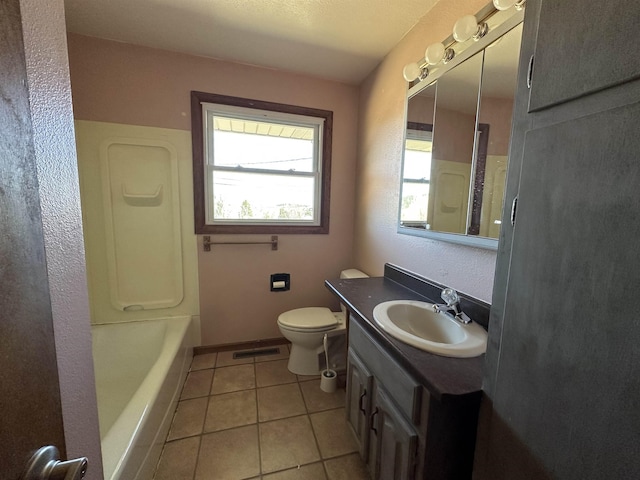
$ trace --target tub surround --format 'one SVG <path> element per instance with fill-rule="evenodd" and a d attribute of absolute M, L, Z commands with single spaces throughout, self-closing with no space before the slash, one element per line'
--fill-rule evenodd
<path fill-rule="evenodd" d="M 199 294 L 197 252 L 197 238 L 194 233 L 193 214 L 193 192 L 190 136 L 188 132 L 172 129 L 79 120 L 75 121 L 84 232 L 92 324 L 127 322 L 174 316 L 199 316 Z"/>
<path fill-rule="evenodd" d="M 472 358 L 454 358 L 444 357 L 425 352 L 395 339 L 380 329 L 373 320 L 373 308 L 379 303 L 390 300 L 415 300 L 440 303 L 440 293 L 444 286 L 421 277 L 394 265 L 386 264 L 384 270 L 386 276 L 366 279 L 326 280 L 326 285 L 347 307 L 351 314 L 350 321 L 355 321 L 370 335 L 385 347 L 386 351 L 411 375 L 426 387 L 431 396 L 441 401 L 463 396 L 472 401 L 479 401 L 481 394 L 484 355 Z M 472 320 L 487 328 L 490 305 L 459 292 L 462 307 Z"/>

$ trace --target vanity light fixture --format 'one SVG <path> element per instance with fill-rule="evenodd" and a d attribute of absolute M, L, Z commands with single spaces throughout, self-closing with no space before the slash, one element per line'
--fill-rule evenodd
<path fill-rule="evenodd" d="M 431 72 L 436 80 L 443 66 L 455 58 L 464 57 L 467 50 L 472 44 L 467 42 L 472 39 L 476 42 L 486 36 L 490 29 L 500 25 L 503 18 L 507 18 L 500 11 L 507 10 L 514 6 L 516 11 L 523 11 L 527 0 L 493 0 L 475 15 L 467 15 L 458 19 L 454 25 L 452 35 L 441 42 L 431 44 L 427 47 L 423 58 L 414 63 L 410 63 L 404 66 L 403 73 L 404 79 L 409 83 L 425 80 Z"/>
<path fill-rule="evenodd" d="M 428 75 L 428 70 L 426 66 L 421 66 L 416 63 L 408 63 L 403 69 L 403 76 L 406 81 L 411 82 L 417 79 L 424 80 Z"/>
<path fill-rule="evenodd" d="M 522 10 L 527 0 L 493 0 L 493 4 L 497 10 L 507 10 L 514 6 L 518 10 Z"/>
<path fill-rule="evenodd" d="M 454 58 L 456 52 L 451 48 L 447 48 L 441 43 L 435 43 L 428 46 L 425 52 L 425 59 L 428 65 L 435 65 L 442 61 L 445 64 Z"/>
<path fill-rule="evenodd" d="M 453 38 L 460 43 L 464 42 L 472 38 L 476 41 L 485 36 L 488 31 L 488 26 L 484 21 L 479 25 L 474 15 L 466 15 L 457 20 L 453 28 Z"/>

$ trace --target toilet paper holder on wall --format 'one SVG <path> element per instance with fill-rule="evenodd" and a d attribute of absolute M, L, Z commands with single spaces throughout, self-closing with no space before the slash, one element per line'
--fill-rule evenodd
<path fill-rule="evenodd" d="M 290 273 L 277 273 L 270 276 L 270 291 L 286 291 L 290 290 Z"/>

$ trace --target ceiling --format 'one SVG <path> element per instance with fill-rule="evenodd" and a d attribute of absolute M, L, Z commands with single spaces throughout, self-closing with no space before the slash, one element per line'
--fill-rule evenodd
<path fill-rule="evenodd" d="M 156 48 L 300 73 L 357 85 L 373 70 L 384 57 L 438 0 L 65 0 L 67 28 L 70 32 Z"/>

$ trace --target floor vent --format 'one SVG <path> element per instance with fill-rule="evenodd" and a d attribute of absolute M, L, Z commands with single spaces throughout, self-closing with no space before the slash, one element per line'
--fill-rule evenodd
<path fill-rule="evenodd" d="M 267 348 L 255 350 L 234 352 L 233 355 L 233 359 L 240 359 L 244 358 L 261 356 L 270 355 L 275 355 L 280 353 L 280 348 Z"/>

